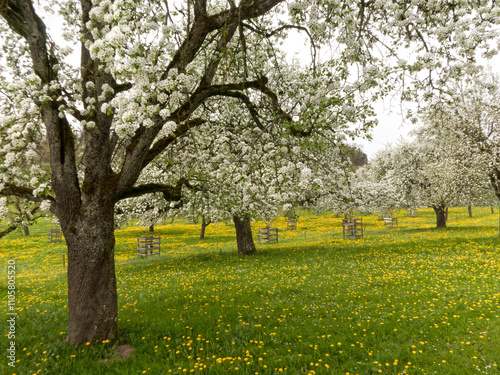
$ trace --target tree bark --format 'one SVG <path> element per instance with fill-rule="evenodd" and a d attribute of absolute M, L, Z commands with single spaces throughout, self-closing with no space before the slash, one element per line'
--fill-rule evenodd
<path fill-rule="evenodd" d="M 22 225 L 24 231 L 24 235 L 26 236 L 30 236 L 29 227 L 26 225 Z"/>
<path fill-rule="evenodd" d="M 439 206 L 433 206 L 433 208 L 436 214 L 436 218 L 437 228 L 446 228 L 446 207 L 443 205 Z"/>
<path fill-rule="evenodd" d="M 472 207 L 470 204 L 468 207 L 468 214 L 471 219 L 473 217 L 472 212 Z"/>
<path fill-rule="evenodd" d="M 82 209 L 82 213 L 67 222 L 61 222 L 68 248 L 68 304 L 69 316 L 68 343 L 75 345 L 91 342 L 108 340 L 112 343 L 118 338 L 117 318 L 118 314 L 117 295 L 114 259 L 114 248 L 115 244 L 114 231 L 114 203 L 109 203 L 87 205 Z"/>
<path fill-rule="evenodd" d="M 233 216 L 233 221 L 235 225 L 238 251 L 238 253 L 244 255 L 248 255 L 256 253 L 256 250 L 252 235 L 251 226 L 249 218 L 240 218 L 236 216 Z"/>
<path fill-rule="evenodd" d="M 202 221 L 200 234 L 199 239 L 204 239 L 205 237 L 205 233 L 206 227 L 210 224 L 210 220 L 209 222 L 206 221 L 204 216 L 202 216 Z"/>
<path fill-rule="evenodd" d="M 154 225 L 150 225 L 149 227 L 149 231 L 150 233 L 154 232 Z"/>
<path fill-rule="evenodd" d="M 491 210 L 491 213 L 494 214 L 494 207 L 492 206 L 490 206 Z"/>

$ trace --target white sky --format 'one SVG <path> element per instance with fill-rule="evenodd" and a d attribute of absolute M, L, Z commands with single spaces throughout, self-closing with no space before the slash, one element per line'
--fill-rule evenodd
<path fill-rule="evenodd" d="M 392 109 L 392 113 L 385 109 L 383 103 L 380 103 L 376 106 L 377 116 L 379 123 L 371 132 L 372 140 L 362 139 L 356 140 L 356 144 L 362 146 L 362 150 L 368 155 L 369 160 L 375 155 L 377 151 L 381 150 L 388 144 L 394 144 L 401 139 L 408 139 L 412 138 L 407 134 L 416 126 L 404 120 L 404 116 L 399 109 Z"/>

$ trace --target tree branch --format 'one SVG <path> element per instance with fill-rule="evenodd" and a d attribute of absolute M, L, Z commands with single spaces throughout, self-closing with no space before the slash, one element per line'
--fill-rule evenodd
<path fill-rule="evenodd" d="M 275 35 L 281 31 L 288 29 L 294 29 L 305 32 L 308 36 L 311 44 L 312 52 L 312 58 L 313 67 L 314 71 L 316 68 L 317 48 L 314 39 L 307 28 L 303 26 L 286 24 L 279 27 L 271 31 L 267 32 L 258 28 L 252 26 L 246 23 L 242 25 L 248 29 L 255 33 L 263 36 L 267 38 L 270 38 Z"/>
<path fill-rule="evenodd" d="M 166 201 L 179 201 L 182 196 L 182 186 L 188 182 L 185 179 L 181 178 L 178 182 L 176 186 L 155 183 L 145 184 L 129 188 L 122 193 L 118 198 L 119 200 L 141 196 L 146 194 L 155 193 L 162 193 Z"/>
<path fill-rule="evenodd" d="M 205 120 L 198 118 L 196 119 L 190 120 L 183 123 L 182 125 L 178 126 L 177 130 L 171 135 L 160 139 L 151 147 L 144 160 L 143 164 L 143 168 L 147 166 L 152 160 L 162 152 L 173 142 L 179 137 L 185 133 L 190 129 L 194 127 L 198 126 L 206 122 Z"/>
<path fill-rule="evenodd" d="M 4 230 L 0 232 L 0 238 L 4 237 L 5 236 L 18 228 L 17 227 L 16 225 L 11 225 Z"/>
<path fill-rule="evenodd" d="M 64 96 L 61 90 L 55 90 L 49 93 L 52 98 L 49 102 L 41 106 L 40 112 L 47 131 L 50 149 L 52 180 L 52 185 L 58 196 L 65 201 L 64 205 L 77 208 L 80 201 L 80 194 L 75 159 L 74 135 L 66 117 L 59 118 L 59 106 L 56 100 L 57 96 Z M 59 78 L 53 68 L 58 62 L 57 58 L 51 53 L 48 47 L 49 40 L 45 25 L 34 9 L 32 1 L 28 0 L 5 0 L 3 6 L 0 10 L 0 15 L 5 19 L 12 31 L 20 35 L 26 40 L 33 65 L 34 72 L 41 80 L 42 84 L 47 85 Z M 13 194 L 35 201 L 47 199 L 54 201 L 53 197 L 40 198 L 34 197 L 30 189 L 16 188 L 11 187 Z"/>
<path fill-rule="evenodd" d="M 49 195 L 42 194 L 38 196 L 34 196 L 33 189 L 14 185 L 10 184 L 6 184 L 3 190 L 0 191 L 0 196 L 4 196 L 6 197 L 10 196 L 14 196 L 26 199 L 33 202 L 42 202 L 46 200 L 53 202 L 55 202 L 55 198 Z"/>
<path fill-rule="evenodd" d="M 162 79 L 166 79 L 170 70 L 175 68 L 179 71 L 184 71 L 187 65 L 193 60 L 203 43 L 208 34 L 214 31 L 233 24 L 237 24 L 240 20 L 244 20 L 257 17 L 263 15 L 278 4 L 284 0 L 243 0 L 237 9 L 227 9 L 214 15 L 207 16 L 206 11 L 206 0 L 200 0 L 195 3 L 195 20 L 186 38 L 183 43 L 177 51 L 162 76 Z"/>

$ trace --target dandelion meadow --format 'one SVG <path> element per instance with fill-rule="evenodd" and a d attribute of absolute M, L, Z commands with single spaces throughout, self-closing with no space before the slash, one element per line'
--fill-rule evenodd
<path fill-rule="evenodd" d="M 320 216 L 303 211 L 296 230 L 287 230 L 283 217 L 272 224 L 280 229 L 279 243 L 257 244 L 258 255 L 246 257 L 237 256 L 234 225 L 222 223 L 208 226 L 205 240 L 198 240 L 200 226 L 179 220 L 155 228 L 155 235 L 162 236 L 162 255 L 138 259 L 136 253 L 136 237 L 145 234 L 145 228 L 127 227 L 116 231 L 116 260 L 119 300 L 120 339 L 114 348 L 102 343 L 72 347 L 65 343 L 67 325 L 67 275 L 61 259 L 66 249 L 64 243 L 47 243 L 47 223 L 41 222 L 32 228 L 30 238 L 14 232 L 0 241 L 0 258 L 5 270 L 9 258 L 16 261 L 17 299 L 16 368 L 7 366 L 7 359 L 2 355 L 0 373 L 8 374 L 238 374 L 498 374 L 500 363 L 500 267 L 498 231 L 498 211 L 492 215 L 489 208 L 474 208 L 474 217 L 468 217 L 466 208 L 450 208 L 448 229 L 435 230 L 435 216 L 431 210 L 421 211 L 418 218 L 410 218 L 400 211 L 398 228 L 386 229 L 376 215 L 363 216 L 365 239 L 348 241 L 342 239 L 341 220 L 328 213 Z M 116 352 L 116 346 L 127 344 L 133 348 L 133 353 L 123 359 Z M 6 277 L 2 277 L 2 298 L 6 302 L 7 290 Z M 254 236 L 264 223 L 253 223 Z M 4 336 L 1 349 L 6 349 L 8 339 Z"/>

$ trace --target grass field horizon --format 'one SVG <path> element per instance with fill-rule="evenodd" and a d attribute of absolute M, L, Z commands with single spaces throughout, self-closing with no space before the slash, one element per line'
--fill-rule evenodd
<path fill-rule="evenodd" d="M 5 355 L 0 364 L 0 374 L 184 374 L 188 373 L 235 374 L 495 374 L 500 372 L 500 267 L 498 229 L 499 218 L 498 209 L 492 214 L 489 207 L 473 208 L 473 218 L 468 217 L 467 208 L 450 208 L 447 229 L 435 229 L 435 216 L 432 210 L 420 210 L 418 218 L 408 218 L 404 210 L 399 213 L 399 228 L 386 229 L 376 215 L 363 215 L 365 238 L 360 240 L 342 240 L 341 219 L 328 212 L 321 216 L 302 211 L 297 230 L 287 230 L 284 217 L 272 222 L 280 230 L 278 243 L 256 243 L 258 254 L 245 257 L 237 254 L 234 226 L 230 223 L 207 226 L 205 241 L 198 239 L 200 226 L 181 219 L 155 227 L 155 235 L 162 236 L 162 255 L 139 260 L 136 254 L 136 237 L 147 233 L 146 228 L 127 226 L 117 230 L 115 251 L 119 312 L 120 345 L 130 345 L 135 350 L 127 359 L 115 361 L 113 348 L 103 343 L 72 347 L 65 343 L 67 327 L 67 277 L 62 258 L 66 250 L 65 243 L 47 244 L 47 229 L 52 225 L 44 220 L 30 228 L 31 236 L 25 237 L 17 232 L 0 239 L 0 257 L 6 276 L 8 260 L 16 260 L 16 311 L 18 315 L 16 330 L 16 367 L 12 370 Z M 1 284 L 4 316 L 6 318 L 7 278 L 3 275 Z M 257 230 L 265 223 L 252 223 L 255 239 Z M 7 349 L 9 339 L 3 334 L 2 349 Z M 9 327 L 4 318 L 4 332 Z"/>

